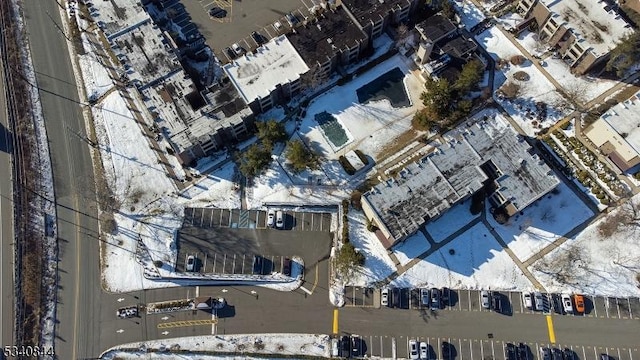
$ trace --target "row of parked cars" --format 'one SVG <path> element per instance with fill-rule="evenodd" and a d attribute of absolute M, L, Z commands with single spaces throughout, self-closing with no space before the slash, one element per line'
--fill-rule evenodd
<path fill-rule="evenodd" d="M 432 310 L 436 310 L 441 309 L 442 305 L 449 303 L 449 296 L 450 292 L 448 288 L 441 288 L 443 289 L 433 288 L 430 289 L 422 288 L 420 290 L 420 301 L 422 306 L 428 307 Z M 392 289 L 386 288 L 381 289 L 381 305 L 387 307 L 399 307 L 399 298 L 400 296 L 399 289 L 395 288 Z"/>
<path fill-rule="evenodd" d="M 550 309 L 550 305 L 552 306 L 555 312 L 563 314 L 581 314 L 585 313 L 585 301 L 583 295 L 575 294 L 571 295 L 566 293 L 560 294 L 551 294 L 551 304 L 547 303 L 548 298 L 539 292 L 528 293 L 526 291 L 523 295 L 523 304 L 528 309 L 536 311 L 545 311 Z"/>

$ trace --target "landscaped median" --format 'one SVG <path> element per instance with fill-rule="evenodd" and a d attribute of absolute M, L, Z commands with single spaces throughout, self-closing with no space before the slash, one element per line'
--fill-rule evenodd
<path fill-rule="evenodd" d="M 171 358 L 171 354 L 187 357 L 210 358 L 226 355 L 241 356 L 245 358 L 253 356 L 263 358 L 268 355 L 272 355 L 278 358 L 294 358 L 298 359 L 313 358 L 330 358 L 331 340 L 329 335 L 315 334 L 290 334 L 254 334 L 232 335 L 216 335 L 196 336 L 168 339 L 152 340 L 121 345 L 110 349 L 101 354 L 100 359 L 139 359 L 146 354 L 157 354 L 158 358 Z"/>
<path fill-rule="evenodd" d="M 291 276 L 287 276 L 277 271 L 267 275 L 239 274 L 217 274 L 215 273 L 205 274 L 193 272 L 173 273 L 161 276 L 148 276 L 145 271 L 145 278 L 155 281 L 173 282 L 177 286 L 181 286 L 196 285 L 200 286 L 209 285 L 241 285 L 266 287 L 274 290 L 283 291 L 293 291 L 302 286 L 304 270 L 304 260 L 298 256 L 291 257 Z"/>

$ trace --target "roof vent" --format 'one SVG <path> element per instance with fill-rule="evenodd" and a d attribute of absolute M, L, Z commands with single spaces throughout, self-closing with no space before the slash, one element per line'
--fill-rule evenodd
<path fill-rule="evenodd" d="M 318 29 L 318 30 L 322 31 L 322 29 L 321 24 L 317 23 L 316 25 Z"/>
<path fill-rule="evenodd" d="M 333 44 L 333 40 L 331 38 L 327 38 L 327 43 L 329 44 Z"/>
<path fill-rule="evenodd" d="M 384 0 L 378 0 L 380 4 L 384 4 Z"/>

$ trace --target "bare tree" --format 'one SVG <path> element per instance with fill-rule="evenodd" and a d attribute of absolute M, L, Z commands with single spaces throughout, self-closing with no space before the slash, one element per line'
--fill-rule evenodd
<path fill-rule="evenodd" d="M 629 200 L 622 204 L 616 211 L 605 218 L 597 227 L 599 234 L 605 238 L 608 238 L 617 232 L 625 230 L 634 232 L 640 228 L 640 205 L 631 200 Z"/>

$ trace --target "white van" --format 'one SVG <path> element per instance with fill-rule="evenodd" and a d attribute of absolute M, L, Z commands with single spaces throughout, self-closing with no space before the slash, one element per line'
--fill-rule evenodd
<path fill-rule="evenodd" d="M 561 297 L 563 309 L 567 314 L 573 314 L 573 307 L 571 298 L 569 294 L 562 294 Z"/>
<path fill-rule="evenodd" d="M 337 338 L 332 338 L 331 341 L 331 356 L 334 357 L 339 357 L 339 342 Z"/>
<path fill-rule="evenodd" d="M 275 225 L 275 212 L 274 210 L 270 210 L 268 211 L 267 220 L 267 226 L 271 228 Z"/>
<path fill-rule="evenodd" d="M 284 227 L 283 212 L 281 211 L 277 211 L 276 214 L 276 228 L 280 229 Z"/>
<path fill-rule="evenodd" d="M 531 297 L 531 293 L 526 292 L 528 293 L 523 293 L 523 301 L 525 308 L 529 309 L 530 311 L 533 307 L 532 299 Z"/>

